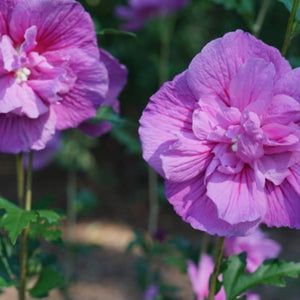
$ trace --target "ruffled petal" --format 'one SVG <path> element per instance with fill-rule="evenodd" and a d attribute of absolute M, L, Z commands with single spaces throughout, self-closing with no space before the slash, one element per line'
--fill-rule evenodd
<path fill-rule="evenodd" d="M 268 181 L 266 185 L 267 213 L 263 221 L 267 226 L 282 227 L 287 226 L 287 227 L 299 229 L 300 227 L 300 197 L 299 190 L 300 182 L 299 165 L 295 165 L 297 166 L 291 169 L 291 174 L 281 185 L 277 186 Z"/>
<path fill-rule="evenodd" d="M 260 58 L 273 64 L 276 70 L 275 81 L 291 70 L 289 63 L 283 58 L 278 50 L 265 44 L 251 35 L 240 30 L 228 33 L 221 38 L 212 41 L 205 46 L 202 50 L 192 61 L 188 70 L 188 78 L 189 86 L 198 100 L 203 94 L 210 94 L 219 96 L 226 104 L 230 104 L 229 89 L 230 81 L 247 59 L 254 58 Z"/>
<path fill-rule="evenodd" d="M 72 47 L 75 47 L 83 49 L 95 57 L 99 56 L 93 21 L 89 15 L 78 2 L 71 0 L 67 0 L 63 1 L 59 0 L 25 0 L 18 3 L 13 10 L 9 25 L 10 33 L 16 42 L 20 44 L 23 42 L 24 35 L 27 29 L 33 26 L 37 26 L 37 33 L 36 40 L 38 44 L 35 49 L 40 53 Z"/>
<path fill-rule="evenodd" d="M 248 234 L 258 226 L 258 221 L 248 221 L 237 223 L 232 225 L 218 217 L 217 206 L 206 196 L 206 189 L 201 175 L 188 181 L 182 182 L 176 182 L 166 181 L 166 195 L 170 202 L 174 207 L 175 211 L 181 216 L 183 220 L 191 224 L 192 227 L 196 229 L 205 231 L 210 234 L 214 235 L 215 234 L 222 236 L 229 236 L 244 235 Z M 219 186 L 217 190 L 221 190 Z"/>
<path fill-rule="evenodd" d="M 300 68 L 297 68 L 292 70 L 287 73 L 281 78 L 280 79 L 275 86 L 274 93 L 274 95 L 279 94 L 284 94 L 289 96 L 300 102 L 300 86 L 299 84 L 295 84 L 295 82 L 300 82 Z"/>
<path fill-rule="evenodd" d="M 109 86 L 107 94 L 105 95 L 105 99 L 103 103 L 101 104 L 104 106 L 112 106 L 116 102 L 118 97 L 125 85 L 127 81 L 127 77 L 128 73 L 127 68 L 123 65 L 119 63 L 119 61 L 106 51 L 102 49 L 100 49 L 100 61 L 103 62 L 108 72 L 109 82 Z"/>
<path fill-rule="evenodd" d="M 144 111 L 140 121 L 139 133 L 142 144 L 144 158 L 155 170 L 161 174 L 163 173 L 160 155 L 165 151 L 168 150 L 170 145 L 177 140 L 177 133 L 184 132 L 192 133 L 192 125 L 191 123 L 193 110 L 196 100 L 191 93 L 186 83 L 185 72 L 175 77 L 173 81 L 165 83 L 161 89 L 155 94 L 151 98 L 149 103 Z"/>
<path fill-rule="evenodd" d="M 19 108 L 22 106 L 22 98 L 19 98 L 18 91 L 18 87 L 13 76 L 9 75 L 8 76 L 4 76 L 0 77 L 0 113 L 7 113 L 14 110 L 14 109 Z"/>
<path fill-rule="evenodd" d="M 55 132 L 55 115 L 51 111 L 35 119 L 30 119 L 27 117 L 21 117 L 14 114 L 0 114 L 0 133 L 1 137 L 0 142 L 0 151 L 2 152 L 15 154 L 21 152 L 28 152 L 32 150 L 39 150 L 45 148 L 47 142 L 51 139 Z"/>
<path fill-rule="evenodd" d="M 96 114 L 96 110 L 103 101 L 108 89 L 108 76 L 106 67 L 96 59 L 79 50 L 63 50 L 59 51 L 49 52 L 44 55 L 54 66 L 64 64 L 65 57 L 68 57 L 68 64 L 65 68 L 71 72 L 71 77 L 75 72 L 76 76 L 76 82 L 71 86 L 71 90 L 61 96 L 64 98 L 56 104 L 52 104 L 57 117 L 57 121 L 56 128 L 59 130 L 76 127 L 82 122 L 95 116 Z M 68 79 L 68 74 L 66 76 Z"/>
<path fill-rule="evenodd" d="M 166 179 L 173 181 L 183 181 L 188 180 L 202 173 L 209 163 L 213 156 L 211 152 L 213 148 L 209 145 L 202 144 L 193 134 L 180 134 L 177 141 L 170 145 L 169 149 L 164 152 L 161 156 L 162 164 L 164 173 Z"/>
<path fill-rule="evenodd" d="M 264 192 L 257 189 L 255 178 L 254 171 L 246 167 L 238 174 L 228 175 L 216 171 L 211 175 L 207 181 L 207 195 L 216 206 L 219 218 L 233 225 L 245 222 L 260 222 L 266 212 L 266 201 Z"/>
<path fill-rule="evenodd" d="M 273 94 L 273 84 L 275 73 L 275 69 L 273 64 L 264 60 L 260 58 L 250 58 L 242 65 L 238 71 L 233 77 L 230 83 L 230 106 L 235 107 L 242 111 L 250 104 L 259 100 L 260 102 L 260 110 L 264 111 L 263 105 L 267 105 L 271 98 Z"/>
<path fill-rule="evenodd" d="M 284 125 L 288 125 L 293 122 L 300 120 L 300 102 L 289 96 L 282 94 L 278 94 L 273 97 L 267 109 L 267 114 L 264 115 L 262 119 L 262 124 L 275 123 L 283 124 Z M 300 75 L 299 78 L 300 81 Z"/>

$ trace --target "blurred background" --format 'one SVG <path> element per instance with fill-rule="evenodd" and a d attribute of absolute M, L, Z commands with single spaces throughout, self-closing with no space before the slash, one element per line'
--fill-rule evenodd
<path fill-rule="evenodd" d="M 95 139 L 90 138 L 76 131 L 65 132 L 50 164 L 34 172 L 34 201 L 41 200 L 48 207 L 58 209 L 68 215 L 70 221 L 63 220 L 64 240 L 70 245 L 66 248 L 45 243 L 44 249 L 50 253 L 58 254 L 70 281 L 69 287 L 63 291 L 54 291 L 47 299 L 56 300 L 63 299 L 86 300 L 130 300 L 153 299 L 147 297 L 153 285 L 159 287 L 162 299 L 194 299 L 192 288 L 186 273 L 186 261 L 189 257 L 197 260 L 203 239 L 203 234 L 181 221 L 165 198 L 162 179 L 158 180 L 159 204 L 160 208 L 157 229 L 152 238 L 148 232 L 149 205 L 148 196 L 148 167 L 142 158 L 140 145 L 137 132 L 139 118 L 150 97 L 158 88 L 163 76 L 169 79 L 187 68 L 191 60 L 209 41 L 239 28 L 251 33 L 263 0 L 190 0 L 187 6 L 173 14 L 162 18 L 153 18 L 137 31 L 135 35 L 116 32 L 124 22 L 115 16 L 114 11 L 117 5 L 126 5 L 127 1 L 109 0 L 82 0 L 81 3 L 92 16 L 98 33 L 99 46 L 109 52 L 129 69 L 128 82 L 120 97 L 120 118 L 110 118 L 113 128 L 108 134 Z M 280 49 L 282 45 L 289 13 L 280 1 L 271 0 L 259 36 L 263 41 Z M 266 229 L 271 237 L 283 246 L 280 258 L 299 261 L 300 231 L 285 229 Z M 8 199 L 16 199 L 15 160 L 13 156 L 0 154 L 0 194 Z M 258 289 L 264 300 L 300 300 L 299 280 L 289 280 L 287 289 L 262 287 Z M 288 52 L 288 58 L 294 67 L 300 66 L 300 48 L 299 37 L 295 37 Z M 13 290 L 7 290 L 0 296 L 0 300 L 12 300 L 16 297 Z M 167 43 L 167 55 L 162 58 L 163 44 Z M 162 75 L 161 70 L 162 59 L 165 67 Z"/>

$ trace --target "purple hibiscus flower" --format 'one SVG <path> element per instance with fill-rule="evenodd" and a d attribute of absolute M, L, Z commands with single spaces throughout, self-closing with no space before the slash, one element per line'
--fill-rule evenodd
<path fill-rule="evenodd" d="M 108 77 L 106 68 L 100 59 L 94 27 L 92 20 L 79 3 L 72 0 L 61 1 L 57 0 L 2 0 L 0 4 L 0 104 L 0 130 L 1 136 L 0 151 L 14 153 L 43 149 L 47 143 L 52 137 L 55 131 L 75 127 L 84 121 L 95 116 L 97 107 L 101 105 L 108 88 Z"/>
<path fill-rule="evenodd" d="M 116 11 L 116 15 L 122 19 L 128 21 L 121 27 L 125 30 L 138 30 L 146 23 L 148 19 L 167 14 L 171 13 L 185 6 L 188 2 L 188 0 L 129 0 L 129 6 L 117 6 Z"/>
<path fill-rule="evenodd" d="M 188 69 L 163 86 L 151 99 L 141 117 L 139 133 L 141 138 L 144 158 L 150 165 L 166 179 L 166 195 L 178 214 L 195 228 L 214 234 L 225 236 L 246 235 L 263 222 L 270 226 L 300 228 L 300 167 L 299 163 L 300 137 L 299 123 L 300 119 L 300 68 L 292 70 L 288 62 L 283 58 L 278 50 L 265 44 L 248 33 L 238 30 L 210 42 L 192 61 Z"/>
<path fill-rule="evenodd" d="M 118 62 L 119 61 L 106 51 L 100 48 L 101 61 L 105 66 L 107 70 L 109 83 L 108 90 L 102 102 L 102 106 L 109 106 L 113 108 L 116 113 L 119 113 L 119 103 L 118 98 L 127 81 L 127 76 L 128 72 L 126 67 Z M 87 121 L 80 124 L 78 128 L 86 134 L 92 137 L 97 137 L 102 135 L 106 133 L 112 129 L 112 125 L 104 120 L 99 124 L 91 123 Z"/>

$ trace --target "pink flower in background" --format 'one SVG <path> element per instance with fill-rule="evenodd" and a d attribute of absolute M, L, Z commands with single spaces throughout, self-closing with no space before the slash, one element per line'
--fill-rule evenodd
<path fill-rule="evenodd" d="M 144 295 L 143 299 L 146 300 L 155 300 L 156 298 L 159 294 L 159 289 L 157 285 L 153 284 L 152 284 L 148 286 L 144 294 Z"/>
<path fill-rule="evenodd" d="M 213 260 L 210 255 L 206 254 L 202 254 L 199 260 L 198 267 L 192 261 L 188 261 L 188 275 L 192 284 L 193 291 L 197 297 L 197 300 L 203 300 L 209 296 L 209 280 L 214 268 L 214 264 Z M 220 291 L 215 296 L 215 300 L 226 300 L 226 295 L 223 286 Z"/>
<path fill-rule="evenodd" d="M 192 284 L 192 288 L 196 296 L 196 300 L 203 300 L 209 298 L 209 280 L 214 268 L 214 264 L 213 260 L 210 255 L 206 254 L 202 254 L 200 258 L 198 266 L 195 265 L 194 262 L 190 261 L 187 262 L 188 266 L 188 275 Z M 226 300 L 226 295 L 223 285 L 219 292 L 215 295 L 214 300 Z M 260 300 L 260 296 L 256 294 L 246 293 L 247 300 Z M 219 279 L 222 280 L 222 276 L 220 274 Z"/>
<path fill-rule="evenodd" d="M 142 143 L 144 159 L 166 179 L 166 195 L 178 214 L 195 228 L 214 234 L 226 236 L 246 235 L 263 221 L 269 226 L 286 226 L 294 228 L 300 228 L 300 170 L 299 166 L 300 134 L 299 126 L 300 118 L 300 68 L 292 70 L 289 64 L 280 54 L 278 50 L 265 44 L 248 33 L 239 30 L 227 34 L 223 37 L 212 41 L 193 59 L 188 69 L 169 82 L 165 83 L 157 93 L 153 95 L 140 120 L 139 132 Z"/>
<path fill-rule="evenodd" d="M 76 127 L 85 120 L 94 117 L 96 113 L 96 109 L 104 98 L 108 88 L 108 77 L 106 68 L 100 61 L 93 21 L 78 2 L 71 0 L 62 1 L 58 0 L 2 0 L 0 6 L 0 113 L 0 151 L 14 153 L 22 151 L 38 150 L 43 149 L 56 130 L 61 130 Z"/>
<path fill-rule="evenodd" d="M 101 106 L 111 106 L 117 114 L 119 112 L 119 103 L 118 98 L 127 81 L 128 72 L 126 67 L 118 62 L 114 57 L 104 50 L 100 48 L 101 61 L 105 66 L 107 70 L 109 82 L 108 91 L 103 100 Z M 112 125 L 104 120 L 99 124 L 91 123 L 87 121 L 82 123 L 78 128 L 86 134 L 92 137 L 97 137 L 106 133 L 112 129 Z"/>
<path fill-rule="evenodd" d="M 116 14 L 118 17 L 127 21 L 122 28 L 125 30 L 138 30 L 146 23 L 148 19 L 168 14 L 180 9 L 186 5 L 189 0 L 129 0 L 129 6 L 118 6 L 116 9 Z"/>
<path fill-rule="evenodd" d="M 276 258 L 279 254 L 281 250 L 281 247 L 278 243 L 271 239 L 267 238 L 267 235 L 258 228 L 255 232 L 248 236 L 244 237 L 237 237 L 227 238 L 225 242 L 225 255 L 229 256 L 232 254 L 239 254 L 243 252 L 247 252 L 247 264 L 246 269 L 250 272 L 254 272 L 261 264 L 265 259 Z"/>

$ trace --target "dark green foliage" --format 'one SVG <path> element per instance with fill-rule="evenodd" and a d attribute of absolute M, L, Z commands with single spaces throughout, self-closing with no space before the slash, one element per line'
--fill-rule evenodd
<path fill-rule="evenodd" d="M 33 288 L 29 290 L 31 296 L 38 298 L 42 298 L 48 296 L 50 290 L 63 287 L 66 283 L 65 277 L 64 277 L 60 271 L 55 268 L 51 266 L 46 266 L 48 267 L 43 268 L 39 276 L 39 278 L 37 282 Z"/>
<path fill-rule="evenodd" d="M 290 277 L 294 278 L 298 277 L 300 270 L 300 263 L 288 262 L 275 259 L 269 260 L 264 261 L 263 263 L 254 273 L 248 274 L 245 272 L 246 262 L 246 256 L 244 252 L 243 254 L 239 255 L 233 255 L 227 260 L 225 269 L 223 271 L 223 282 L 227 296 L 227 300 L 234 300 L 240 295 L 251 289 L 256 286 L 261 284 L 272 285 L 282 287 L 286 285 L 284 277 Z"/>

